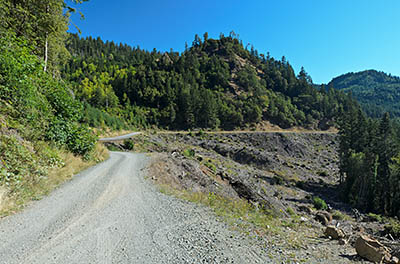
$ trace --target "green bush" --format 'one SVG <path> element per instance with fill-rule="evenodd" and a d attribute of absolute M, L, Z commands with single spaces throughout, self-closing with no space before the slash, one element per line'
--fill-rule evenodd
<path fill-rule="evenodd" d="M 50 74 L 44 72 L 41 61 L 32 53 L 32 48 L 24 40 L 17 38 L 11 34 L 5 33 L 0 38 L 0 100 L 8 103 L 11 107 L 3 114 L 13 118 L 18 124 L 23 126 L 22 135 L 25 139 L 38 141 L 44 139 L 54 143 L 58 146 L 64 146 L 74 154 L 81 155 L 87 158 L 89 153 L 95 146 L 96 138 L 90 130 L 80 124 L 83 114 L 83 107 L 81 103 L 74 99 L 65 83 L 53 78 Z"/>
<path fill-rule="evenodd" d="M 183 154 L 185 157 L 190 158 L 195 156 L 195 152 L 194 149 L 185 149 L 184 151 L 183 149 Z"/>
<path fill-rule="evenodd" d="M 390 234 L 396 239 L 400 238 L 400 222 L 396 220 L 392 219 L 390 219 L 388 224 L 385 225 L 384 229 L 386 234 Z"/>
<path fill-rule="evenodd" d="M 319 197 L 315 196 L 317 197 L 313 197 L 313 203 L 315 208 L 319 210 L 327 210 L 328 208 L 328 207 L 325 201 Z"/>
<path fill-rule="evenodd" d="M 285 181 L 284 180 L 281 176 L 275 175 L 273 177 L 273 184 L 282 185 L 283 185 Z"/>
<path fill-rule="evenodd" d="M 382 220 L 382 216 L 378 214 L 370 213 L 368 213 L 368 218 L 372 220 L 373 221 L 381 222 Z"/>
<path fill-rule="evenodd" d="M 129 150 L 133 150 L 134 146 L 133 140 L 129 139 L 125 139 L 127 140 L 124 140 L 123 144 L 125 149 Z"/>
<path fill-rule="evenodd" d="M 87 127 L 76 124 L 72 125 L 72 129 L 71 133 L 68 138 L 67 146 L 69 150 L 75 154 L 80 155 L 81 155 L 86 159 L 88 159 L 91 151 L 94 149 L 97 140 L 97 136 L 88 128 Z"/>

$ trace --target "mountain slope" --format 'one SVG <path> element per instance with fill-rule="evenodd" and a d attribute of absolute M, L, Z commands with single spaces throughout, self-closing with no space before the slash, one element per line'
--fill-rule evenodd
<path fill-rule="evenodd" d="M 339 90 L 346 92 L 351 92 L 353 96 L 357 99 L 366 113 L 372 117 L 381 117 L 384 112 L 389 112 L 394 117 L 400 117 L 400 78 L 398 77 L 389 75 L 383 72 L 379 72 L 375 70 L 368 70 L 360 72 L 354 73 L 353 72 L 342 75 L 335 78 L 328 84 Z"/>
<path fill-rule="evenodd" d="M 163 53 L 155 50 L 151 52 L 112 42 L 104 42 L 99 38 L 80 38 L 76 35 L 71 35 L 67 47 L 73 57 L 64 69 L 63 76 L 74 84 L 74 91 L 79 98 L 102 111 L 125 120 L 128 124 L 138 126 L 154 125 L 159 127 L 179 129 L 202 128 L 216 128 L 231 129 L 248 126 L 266 120 L 285 128 L 294 126 L 317 127 L 319 123 L 324 123 L 335 118 L 341 111 L 353 107 L 354 103 L 349 97 L 332 89 L 327 92 L 314 89 L 310 76 L 303 70 L 296 76 L 292 67 L 285 59 L 276 60 L 268 55 L 259 54 L 254 48 L 247 50 L 233 33 L 228 37 L 221 35 L 219 39 L 211 39 L 205 34 L 203 40 L 196 36 L 191 47 L 180 53 L 172 51 Z M 89 116 L 89 123 L 94 118 Z"/>

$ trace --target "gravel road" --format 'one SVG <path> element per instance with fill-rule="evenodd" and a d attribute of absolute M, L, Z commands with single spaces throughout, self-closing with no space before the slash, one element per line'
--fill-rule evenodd
<path fill-rule="evenodd" d="M 140 132 L 135 132 L 131 133 L 124 135 L 113 137 L 105 138 L 101 138 L 97 141 L 105 142 L 116 141 L 125 140 L 123 139 L 128 139 L 136 135 L 138 135 L 142 133 Z"/>
<path fill-rule="evenodd" d="M 265 242 L 253 239 L 230 230 L 224 223 L 217 221 L 207 208 L 179 200 L 161 193 L 148 181 L 144 179 L 145 167 L 149 158 L 142 154 L 112 152 L 108 160 L 80 174 L 44 199 L 33 203 L 21 213 L 0 220 L 0 263 L 114 263 L 270 263 L 265 250 Z"/>

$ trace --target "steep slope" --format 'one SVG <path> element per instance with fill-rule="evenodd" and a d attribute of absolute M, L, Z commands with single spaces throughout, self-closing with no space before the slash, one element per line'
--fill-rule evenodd
<path fill-rule="evenodd" d="M 382 117 L 384 112 L 389 112 L 394 117 L 400 117 L 400 78 L 398 77 L 389 75 L 383 72 L 379 72 L 375 70 L 368 70 L 354 73 L 353 72 L 342 75 L 335 78 L 328 84 L 339 90 L 346 92 L 351 92 L 355 99 L 357 99 L 366 113 L 372 117 Z"/>
<path fill-rule="evenodd" d="M 48 183 L 58 185 L 54 181 L 63 181 L 62 176 L 70 177 L 60 173 L 54 178 L 50 177 L 52 171 L 57 168 L 59 169 L 65 166 L 64 154 L 74 155 L 90 159 L 97 139 L 88 128 L 80 123 L 82 119 L 82 104 L 74 98 L 63 81 L 53 79 L 51 75 L 43 71 L 43 63 L 32 52 L 32 48 L 24 39 L 15 37 L 10 31 L 0 36 L 0 192 L 15 202 L 19 205 L 24 201 L 33 198 L 37 199 L 40 195 L 50 190 Z M 4 197 L 0 197 L 0 213 L 2 213 L 2 202 Z"/>
<path fill-rule="evenodd" d="M 343 94 L 334 90 L 322 91 L 314 88 L 310 76 L 303 70 L 296 76 L 293 69 L 286 59 L 276 60 L 268 55 L 259 54 L 253 47 L 248 51 L 233 33 L 228 37 L 221 35 L 219 39 L 209 39 L 206 33 L 201 40 L 197 35 L 191 47 L 180 53 L 172 51 L 163 53 L 154 50 L 150 52 L 124 45 L 111 42 L 104 43 L 100 38 L 80 38 L 76 35 L 71 35 L 67 47 L 73 56 L 64 69 L 63 76 L 75 84 L 74 91 L 83 101 L 112 115 L 121 117 L 132 125 L 155 125 L 161 127 L 178 129 L 201 128 L 216 128 L 231 129 L 248 126 L 266 120 L 285 128 L 295 126 L 317 127 L 322 124 L 326 127 L 340 112 L 354 106 L 354 102 Z"/>

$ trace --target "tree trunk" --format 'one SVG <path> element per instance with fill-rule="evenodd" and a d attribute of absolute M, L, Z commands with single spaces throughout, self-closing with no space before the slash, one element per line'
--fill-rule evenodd
<path fill-rule="evenodd" d="M 48 32 L 46 32 L 45 35 L 45 45 L 44 50 L 45 48 L 44 53 L 44 72 L 48 71 L 47 70 L 48 58 Z M 46 8 L 46 14 L 50 13 L 49 12 L 49 5 L 47 5 Z"/>
<path fill-rule="evenodd" d="M 48 36 L 46 32 L 45 46 L 44 57 L 44 72 L 48 71 L 47 70 L 48 54 Z"/>

